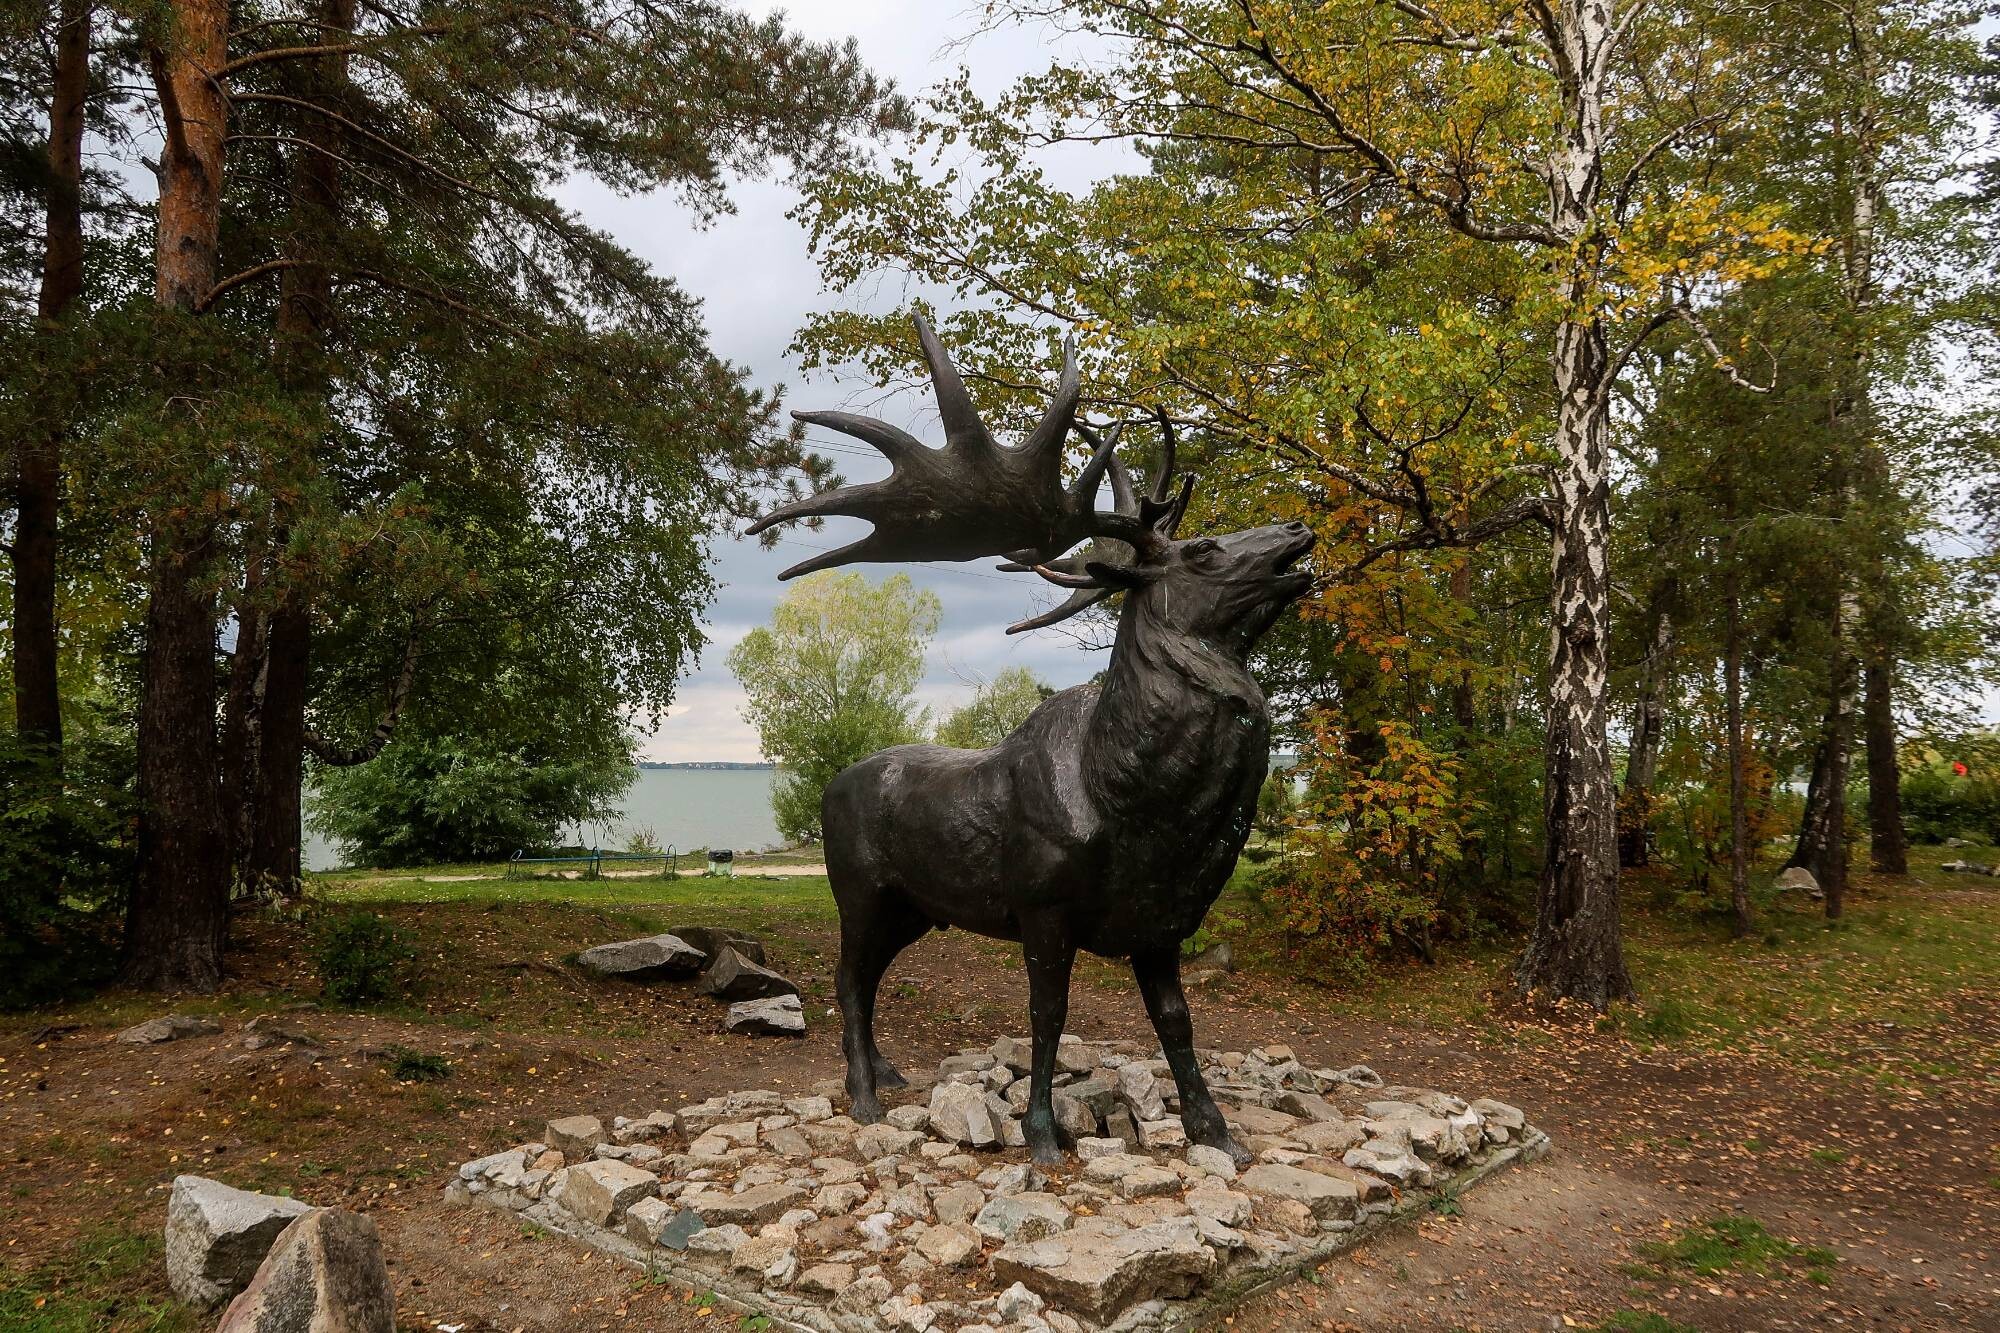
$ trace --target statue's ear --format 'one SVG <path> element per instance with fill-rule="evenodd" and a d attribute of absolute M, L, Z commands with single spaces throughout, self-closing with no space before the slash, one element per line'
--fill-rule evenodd
<path fill-rule="evenodd" d="M 1125 590 L 1140 587 L 1152 580 L 1154 573 L 1151 567 L 1142 565 L 1130 566 L 1090 560 L 1085 566 L 1086 572 L 1100 588 Z"/>

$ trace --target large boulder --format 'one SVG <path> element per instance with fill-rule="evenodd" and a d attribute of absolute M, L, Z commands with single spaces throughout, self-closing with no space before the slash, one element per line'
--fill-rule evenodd
<path fill-rule="evenodd" d="M 217 1034 L 222 1030 L 220 1025 L 210 1020 L 179 1014 L 170 1014 L 143 1022 L 120 1032 L 115 1040 L 128 1044 L 159 1044 L 189 1037 Z"/>
<path fill-rule="evenodd" d="M 228 1308 L 216 1333 L 395 1333 L 395 1299 L 376 1228 L 369 1218 L 341 1209 L 319 1209 L 298 1218 L 285 1229 L 247 1287 Z"/>
<path fill-rule="evenodd" d="M 1782 871 L 1775 881 L 1775 888 L 1781 891 L 1792 890 L 1801 891 L 1811 898 L 1816 899 L 1823 897 L 1823 892 L 1816 878 L 1811 871 L 1803 867 L 1793 866 Z"/>
<path fill-rule="evenodd" d="M 613 1160 L 598 1160 L 568 1169 L 562 1197 L 563 1206 L 579 1218 L 599 1226 L 615 1226 L 622 1222 L 626 1208 L 639 1200 L 657 1195 L 660 1188 L 659 1177 L 624 1162 Z"/>
<path fill-rule="evenodd" d="M 994 1255 L 990 1265 L 997 1283 L 1018 1283 L 1081 1316 L 1104 1323 L 1134 1303 L 1160 1297 L 1188 1297 L 1214 1266 L 1214 1257 L 1190 1218 L 1129 1229 L 1095 1218 L 1096 1226 L 1076 1228 L 1042 1240 L 1008 1245 Z"/>
<path fill-rule="evenodd" d="M 609 1141 L 600 1118 L 595 1116 L 577 1115 L 546 1121 L 543 1138 L 550 1147 L 563 1154 L 567 1161 L 580 1161 L 593 1157 L 598 1146 Z"/>
<path fill-rule="evenodd" d="M 731 948 L 744 957 L 761 966 L 767 963 L 764 947 L 759 939 L 746 933 L 721 927 L 703 926 L 675 926 L 670 933 L 714 959 L 724 948 Z"/>
<path fill-rule="evenodd" d="M 693 977 L 702 971 L 709 961 L 710 954 L 671 933 L 596 946 L 579 953 L 577 966 L 597 976 L 635 982 L 642 982 Z"/>
<path fill-rule="evenodd" d="M 768 1035 L 802 1037 L 807 1034 L 801 999 L 796 994 L 783 994 L 766 999 L 748 1000 L 730 1005 L 724 1025 L 728 1031 L 754 1035 Z"/>
<path fill-rule="evenodd" d="M 208 1178 L 184 1174 L 175 1179 L 170 1196 L 165 1234 L 166 1263 L 170 1285 L 179 1299 L 204 1308 L 216 1306 L 247 1287 L 284 1228 L 312 1209 L 300 1200 L 239 1190 Z"/>
<path fill-rule="evenodd" d="M 798 995 L 798 987 L 782 976 L 750 960 L 731 946 L 724 946 L 717 953 L 701 981 L 700 987 L 703 992 L 719 1000 L 730 1003 L 772 997 L 784 994 Z"/>
<path fill-rule="evenodd" d="M 1004 1243 L 1026 1243 L 1052 1236 L 1068 1228 L 1074 1219 L 1070 1210 L 1056 1195 L 1037 1191 L 1009 1195 L 996 1195 L 980 1209 L 973 1221 L 973 1228 L 984 1237 Z"/>
<path fill-rule="evenodd" d="M 1280 1164 L 1259 1164 L 1244 1172 L 1238 1182 L 1241 1188 L 1270 1199 L 1301 1203 L 1322 1223 L 1353 1218 L 1362 1192 L 1351 1180 Z"/>
<path fill-rule="evenodd" d="M 990 1147 L 999 1144 L 999 1134 L 984 1092 L 979 1086 L 960 1083 L 942 1083 L 934 1086 L 928 1109 L 929 1125 L 933 1134 L 950 1142 L 976 1147 Z"/>

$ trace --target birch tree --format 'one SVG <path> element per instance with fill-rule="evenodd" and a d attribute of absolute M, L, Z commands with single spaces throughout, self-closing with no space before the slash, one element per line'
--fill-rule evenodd
<path fill-rule="evenodd" d="M 1771 207 L 1742 208 L 1697 182 L 1763 91 L 1743 31 L 1719 37 L 1703 11 L 1601 0 L 1455 5 L 1336 3 L 1306 9 L 1247 0 L 1098 0 L 1069 6 L 1004 5 L 1011 17 L 1084 31 L 1116 44 L 1116 59 L 1056 66 L 987 109 L 956 84 L 937 99 L 936 141 L 983 150 L 1001 182 L 977 197 L 999 199 L 966 235 L 934 217 L 953 191 L 924 193 L 921 172 L 892 169 L 887 190 L 852 183 L 822 196 L 815 216 L 837 281 L 896 264 L 1039 318 L 1078 319 L 1096 333 L 1099 278 L 1060 288 L 1043 281 L 1050 268 L 1016 267 L 1018 249 L 999 217 L 1044 237 L 1052 224 L 1023 160 L 1030 145 L 1118 140 L 1136 144 L 1156 165 L 1228 157 L 1262 164 L 1271 187 L 1244 211 L 1200 222 L 1215 199 L 1151 200 L 1206 240 L 1215 272 L 1183 267 L 1176 276 L 1258 306 L 1293 279 L 1232 270 L 1222 260 L 1231 228 L 1250 231 L 1278 250 L 1319 222 L 1400 226 L 1461 265 L 1511 272 L 1475 300 L 1461 282 L 1449 307 L 1545 357 L 1546 433 L 1499 434 L 1515 456 L 1451 493 L 1419 542 L 1469 539 L 1502 474 L 1519 488 L 1506 519 L 1531 514 L 1549 528 L 1549 697 L 1546 711 L 1544 857 L 1534 929 L 1516 974 L 1523 989 L 1600 1006 L 1633 993 L 1619 939 L 1615 785 L 1607 732 L 1611 567 L 1610 463 L 1605 433 L 1612 389 L 1635 351 L 1669 324 L 1688 328 L 1712 361 L 1749 389 L 1755 368 L 1710 336 L 1701 312 L 1715 293 L 1804 247 Z M 1317 449 L 1318 465 L 1370 502 L 1412 512 L 1435 497 L 1417 445 L 1439 445 L 1450 408 L 1378 433 L 1349 420 L 1339 439 L 1373 434 L 1380 452 L 1351 467 Z M 1236 359 L 1254 368 L 1267 359 L 1260 347 L 1234 347 Z M 1282 427 L 1259 419 L 1242 433 L 1270 440 Z M 1475 394 L 1459 423 L 1496 405 Z M 1175 377 L 1170 356 L 1154 363 L 1156 381 Z M 885 220 L 887 198 L 908 204 L 900 220 Z M 947 173 L 960 191 L 971 167 Z M 1414 307 L 1437 290 L 1404 293 Z M 1285 188 L 1300 173 L 1314 188 Z"/>

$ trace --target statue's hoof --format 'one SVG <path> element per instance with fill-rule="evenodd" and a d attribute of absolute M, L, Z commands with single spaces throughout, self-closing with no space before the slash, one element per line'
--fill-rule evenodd
<path fill-rule="evenodd" d="M 1216 1145 L 1229 1154 L 1238 1169 L 1248 1168 L 1256 1160 L 1251 1152 L 1238 1143 L 1233 1137 L 1225 1133 Z"/>
<path fill-rule="evenodd" d="M 1054 1168 L 1063 1168 L 1066 1164 L 1066 1154 L 1058 1147 L 1035 1147 L 1031 1153 L 1031 1160 L 1037 1167 Z"/>
<path fill-rule="evenodd" d="M 899 1089 L 908 1087 L 908 1080 L 893 1067 L 885 1062 L 875 1068 L 875 1081 L 879 1088 Z"/>
<path fill-rule="evenodd" d="M 854 1098 L 849 1112 L 850 1117 L 858 1124 L 867 1125 L 882 1122 L 884 1110 L 878 1098 L 870 1096 L 866 1098 Z"/>

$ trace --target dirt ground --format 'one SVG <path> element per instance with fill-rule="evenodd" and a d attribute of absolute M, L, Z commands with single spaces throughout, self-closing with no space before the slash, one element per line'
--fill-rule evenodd
<path fill-rule="evenodd" d="M 658 923 L 642 914 L 548 905 L 442 903 L 395 913 L 427 943 L 425 998 L 373 1015 L 318 1008 L 298 924 L 253 917 L 238 924 L 237 975 L 207 1008 L 225 1032 L 154 1047 L 117 1044 L 113 1033 L 168 1006 L 128 995 L 0 1027 L 0 1284 L 0 1324 L 19 1316 L 30 1329 L 201 1327 L 167 1300 L 157 1241 L 172 1176 L 187 1171 L 366 1211 L 381 1228 L 406 1327 L 483 1330 L 735 1328 L 738 1317 L 498 1212 L 447 1205 L 440 1191 L 457 1162 L 532 1136 L 549 1116 L 636 1114 L 747 1086 L 799 1091 L 839 1073 L 837 1020 L 826 1013 L 836 936 L 827 921 L 790 921 L 769 933 L 773 962 L 807 988 L 810 1035 L 800 1042 L 723 1035 L 717 1007 L 681 986 L 631 987 L 584 981 L 559 961 L 578 947 Z M 1413 1023 L 1307 986 L 1239 974 L 1194 996 L 1201 1043 L 1238 1048 L 1283 1039 L 1311 1064 L 1371 1064 L 1387 1079 L 1512 1101 L 1554 1139 L 1548 1160 L 1495 1176 L 1448 1209 L 1403 1226 L 1236 1312 L 1237 1333 L 1291 1330 L 1797 1329 L 2000 1330 L 2000 1080 L 1989 1057 L 1914 1086 L 1868 1078 L 1871 1068 L 1922 1062 L 1946 1033 L 1955 1050 L 2000 1051 L 2000 994 L 1952 994 L 1924 1023 L 1862 1022 L 1835 1034 L 1847 1066 L 1809 1070 L 1759 1054 L 1653 1049 L 1587 1022 L 1563 1026 L 1529 1015 L 1454 1024 Z M 886 983 L 878 1028 L 892 1057 L 910 1067 L 1025 1027 L 1025 980 L 1005 949 L 951 932 L 913 946 Z M 1702 1275 L 1651 1250 L 1706 1222 L 1737 1213 L 1754 1217 L 1775 1237 L 1837 1256 L 1812 1270 L 1790 1259 Z M 1148 1036 L 1136 991 L 1112 967 L 1080 971 L 1069 1028 L 1087 1038 Z M 246 1051 L 243 1022 L 262 1013 L 321 1045 Z M 400 1083 L 391 1073 L 404 1049 L 447 1058 L 442 1081 Z"/>

